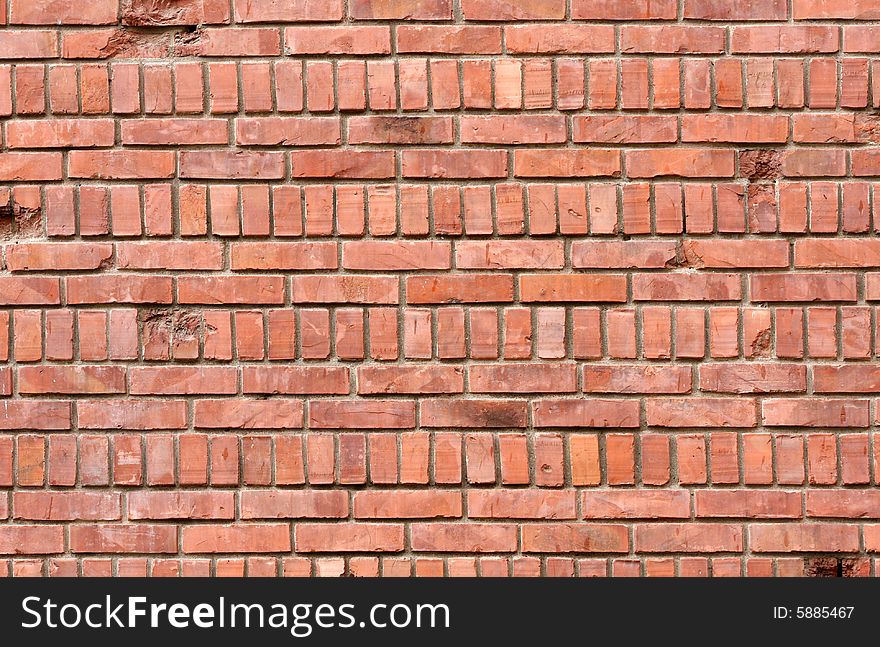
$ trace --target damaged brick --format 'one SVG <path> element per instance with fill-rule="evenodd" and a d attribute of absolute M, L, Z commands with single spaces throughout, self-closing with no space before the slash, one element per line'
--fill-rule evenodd
<path fill-rule="evenodd" d="M 856 139 L 860 142 L 873 144 L 880 143 L 880 114 L 859 114 L 855 116 L 854 126 Z"/>
<path fill-rule="evenodd" d="M 863 560 L 852 558 L 843 558 L 824 556 L 812 558 L 807 560 L 805 566 L 805 576 L 821 578 L 826 577 L 859 577 L 865 575 Z"/>
<path fill-rule="evenodd" d="M 124 0 L 122 7 L 122 21 L 124 25 L 145 27 L 155 26 L 197 25 L 205 22 L 228 22 L 228 15 L 224 15 L 224 10 L 218 7 L 207 11 L 203 0 Z"/>
<path fill-rule="evenodd" d="M 96 46 L 96 50 L 92 58 L 106 59 L 115 57 L 126 58 L 160 58 L 167 57 L 170 53 L 170 39 L 167 33 L 156 33 L 124 27 L 115 30 L 110 34 L 105 43 Z"/>
<path fill-rule="evenodd" d="M 175 359 L 197 359 L 204 324 L 202 313 L 183 309 L 172 309 L 152 309 L 141 313 L 142 331 L 142 345 L 145 359 L 170 359 L 173 355 Z M 209 325 L 206 332 L 213 330 Z"/>
<path fill-rule="evenodd" d="M 42 236 L 42 209 L 38 206 L 20 204 L 10 194 L 6 203 L 0 206 L 0 239 L 5 240 L 28 239 Z"/>
<path fill-rule="evenodd" d="M 766 150 L 747 150 L 739 152 L 739 175 L 752 181 L 764 179 L 764 180 L 780 178 L 781 173 L 782 157 L 780 151 L 776 150 L 764 149 Z"/>
<path fill-rule="evenodd" d="M 702 257 L 694 250 L 693 245 L 688 242 L 682 242 L 680 241 L 676 244 L 675 255 L 665 262 L 665 268 L 670 269 L 700 269 L 706 266 Z"/>
<path fill-rule="evenodd" d="M 161 309 L 145 311 L 143 319 L 145 328 L 168 331 L 173 339 L 190 339 L 198 337 L 202 322 L 201 313 L 185 310 Z"/>
<path fill-rule="evenodd" d="M 749 231 L 756 233 L 776 231 L 777 203 L 775 188 L 774 184 L 750 184 L 748 188 L 748 209 Z"/>
<path fill-rule="evenodd" d="M 772 353 L 772 337 L 770 328 L 768 327 L 759 331 L 752 340 L 750 344 L 751 356 L 760 358 L 769 357 Z"/>
<path fill-rule="evenodd" d="M 174 54 L 177 56 L 198 56 L 201 54 L 202 40 L 204 33 L 201 28 L 194 29 L 176 33 L 174 37 Z"/>

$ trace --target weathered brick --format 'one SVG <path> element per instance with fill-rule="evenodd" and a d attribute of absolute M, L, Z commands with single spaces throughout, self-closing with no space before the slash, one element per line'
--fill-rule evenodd
<path fill-rule="evenodd" d="M 880 11 L 873 0 L 94 0 L 0 0 L 0 135 L 0 500 L 0 574 L 69 576 L 455 576 L 756 576 L 813 574 L 827 555 L 845 555 L 844 572 L 869 576 L 880 562 L 880 509 L 873 494 L 880 458 L 871 426 L 878 423 L 877 306 L 880 301 L 880 248 L 876 241 L 880 168 Z"/>

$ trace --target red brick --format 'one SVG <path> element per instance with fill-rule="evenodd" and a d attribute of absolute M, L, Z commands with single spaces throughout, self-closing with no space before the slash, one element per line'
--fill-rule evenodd
<path fill-rule="evenodd" d="M 398 400 L 371 400 L 367 401 L 349 400 L 316 400 L 311 403 L 309 414 L 311 427 L 344 429 L 349 428 L 369 428 L 388 429 L 411 428 L 415 426 L 415 408 L 413 402 Z"/>
<path fill-rule="evenodd" d="M 687 240 L 681 247 L 688 266 L 699 268 L 738 268 L 745 267 L 768 268 L 786 268 L 789 264 L 789 247 L 786 241 L 764 240 Z"/>
<path fill-rule="evenodd" d="M 538 400 L 533 403 L 533 416 L 535 427 L 625 427 L 630 428 L 639 426 L 638 400 L 560 399 L 558 400 Z"/>
<path fill-rule="evenodd" d="M 448 243 L 427 241 L 351 241 L 343 243 L 343 257 L 342 266 L 347 269 L 380 271 L 425 270 L 449 269 L 450 265 L 451 249 Z"/>
<path fill-rule="evenodd" d="M 474 518 L 517 519 L 576 519 L 576 497 L 574 492 L 509 489 L 497 490 L 480 490 L 472 489 L 467 492 L 468 516 Z"/>
<path fill-rule="evenodd" d="M 880 10 L 869 0 L 858 0 L 843 2 L 839 0 L 795 0 L 793 4 L 793 19 L 798 20 L 823 19 L 853 19 L 868 20 L 880 17 Z"/>
<path fill-rule="evenodd" d="M 675 399 L 652 399 L 646 401 L 646 416 L 648 425 L 663 427 L 754 427 L 757 417 L 755 400 L 740 398 L 677 398 Z"/>
<path fill-rule="evenodd" d="M 713 392 L 740 393 L 806 392 L 806 370 L 804 366 L 793 365 L 717 363 L 719 364 L 703 364 L 699 367 L 701 391 Z"/>
<path fill-rule="evenodd" d="M 281 152 L 247 151 L 182 151 L 179 157 L 179 178 L 214 179 L 249 179 L 278 180 L 284 176 L 284 158 Z"/>
<path fill-rule="evenodd" d="M 651 523 L 636 526 L 634 538 L 636 552 L 697 552 L 732 552 L 741 551 L 743 547 L 742 527 L 738 526 L 712 523 L 691 524 L 681 523 L 671 523 L 665 524 Z"/>
<path fill-rule="evenodd" d="M 118 4 L 116 0 L 99 0 L 86 6 L 76 7 L 50 0 L 10 0 L 10 24 L 35 25 L 52 25 L 56 24 L 71 25 L 92 25 L 111 24 L 117 21 Z"/>
<path fill-rule="evenodd" d="M 62 159 L 60 153 L 33 153 L 11 152 L 9 153 L 0 153 L 0 180 L 5 182 L 38 181 L 44 181 L 60 180 L 62 175 Z"/>
<path fill-rule="evenodd" d="M 221 245 L 210 242 L 170 241 L 161 243 L 119 242 L 116 246 L 117 257 L 116 262 L 118 268 L 137 270 L 176 269 L 181 270 L 220 270 L 223 264 Z"/>
<path fill-rule="evenodd" d="M 225 120 L 217 119 L 144 119 L 122 121 L 121 134 L 123 144 L 132 145 L 166 146 L 173 145 L 207 145 L 212 144 L 223 145 L 228 143 L 228 125 Z"/>
<path fill-rule="evenodd" d="M 749 541 L 751 549 L 756 552 L 857 552 L 859 548 L 859 530 L 857 525 L 835 524 L 754 524 L 749 527 Z"/>
<path fill-rule="evenodd" d="M 23 366 L 18 369 L 19 392 L 23 394 L 109 394 L 125 392 L 125 369 L 117 366 Z"/>
<path fill-rule="evenodd" d="M 240 494 L 242 519 L 322 518 L 345 518 L 348 514 L 348 498 L 343 491 L 299 491 L 247 490 Z"/>
<path fill-rule="evenodd" d="M 525 524 L 522 528 L 522 552 L 561 553 L 625 553 L 629 551 L 630 542 L 627 527 L 622 525 L 598 524 L 552 523 L 548 524 Z"/>
<path fill-rule="evenodd" d="M 58 56 L 58 37 L 56 31 L 40 30 L 20 30 L 16 31 L 5 29 L 0 36 L 0 58 L 5 59 L 52 58 Z"/>
<path fill-rule="evenodd" d="M 242 387 L 244 393 L 277 394 L 347 394 L 349 389 L 348 369 L 340 367 L 259 366 L 249 366 L 242 369 Z"/>
<path fill-rule="evenodd" d="M 567 275 L 525 274 L 520 276 L 520 291 L 522 302 L 561 302 L 565 301 L 588 302 L 626 302 L 626 277 L 622 275 Z"/>
<path fill-rule="evenodd" d="M 685 490 L 650 491 L 620 491 L 594 492 L 586 491 L 581 494 L 583 514 L 585 519 L 646 519 L 669 518 L 688 518 L 690 514 L 690 494 Z"/>
<path fill-rule="evenodd" d="M 283 276 L 227 276 L 181 277 L 178 282 L 178 299 L 180 303 L 193 304 L 254 303 L 279 304 L 283 302 Z"/>
<path fill-rule="evenodd" d="M 691 389 L 691 372 L 689 368 L 681 366 L 662 367 L 658 366 L 622 365 L 613 366 L 585 364 L 582 369 L 583 379 L 583 391 L 591 393 L 689 393 Z"/>
<path fill-rule="evenodd" d="M 880 516 L 880 502 L 874 491 L 861 492 L 853 490 L 812 490 L 806 493 L 806 516 L 813 517 L 846 518 L 850 519 L 873 518 Z"/>
<path fill-rule="evenodd" d="M 13 493 L 14 518 L 38 521 L 73 521 L 118 520 L 121 516 L 121 495 L 114 493 L 79 491 L 71 492 L 59 492 L 21 491 Z"/>
<path fill-rule="evenodd" d="M 514 154 L 515 177 L 572 177 L 619 176 L 621 172 L 621 157 L 619 152 L 615 150 L 593 149 L 584 150 L 546 149 L 517 149 Z"/>
<path fill-rule="evenodd" d="M 228 553 L 245 551 L 251 553 L 285 553 L 291 551 L 291 533 L 289 524 L 239 524 L 237 525 L 201 525 L 187 526 L 182 529 L 182 548 L 185 553 Z"/>
<path fill-rule="evenodd" d="M 754 301 L 856 301 L 856 279 L 855 275 L 837 274 L 812 274 L 800 273 L 796 275 L 752 275 L 751 280 L 752 297 Z"/>
<path fill-rule="evenodd" d="M 490 144 L 494 145 L 563 143 L 566 139 L 566 127 L 564 117 L 527 115 L 494 115 L 490 116 L 462 116 L 460 123 L 462 143 L 469 144 Z"/>
<path fill-rule="evenodd" d="M 129 392 L 133 395 L 182 395 L 205 394 L 233 394 L 237 392 L 238 370 L 233 367 L 206 367 L 164 366 L 162 367 L 139 367 L 131 369 L 129 375 Z"/>
<path fill-rule="evenodd" d="M 189 38 L 177 37 L 174 41 L 174 54 L 178 56 L 224 57 L 239 56 L 276 56 L 281 54 L 281 48 L 278 30 L 270 28 L 231 28 L 225 29 L 203 28 L 196 38 Z"/>
<path fill-rule="evenodd" d="M 362 367 L 358 369 L 357 377 L 358 383 L 358 393 L 362 395 L 391 394 L 399 394 L 462 393 L 464 389 L 464 371 L 462 367 L 442 366 L 410 367 Z"/>
<path fill-rule="evenodd" d="M 303 423 L 303 405 L 301 400 L 275 399 L 270 400 L 224 399 L 202 399 L 197 401 L 194 408 L 194 420 L 196 428 L 255 429 L 288 429 L 301 428 Z"/>
<path fill-rule="evenodd" d="M 34 554 L 51 554 L 64 552 L 65 541 L 64 536 L 64 527 L 59 525 L 4 525 L 0 529 L 0 554 L 7 555 Z"/>
<path fill-rule="evenodd" d="M 295 527 L 295 550 L 303 553 L 318 552 L 398 552 L 404 550 L 404 528 L 403 524 L 385 523 L 337 523 L 330 526 L 323 524 L 297 523 Z"/>
<path fill-rule="evenodd" d="M 99 275 L 68 277 L 66 281 L 68 304 L 95 304 L 112 303 L 135 304 L 163 304 L 172 302 L 172 280 L 168 277 L 140 275 L 103 274 Z"/>
<path fill-rule="evenodd" d="M 114 122 L 109 119 L 54 119 L 44 120 L 13 121 L 7 125 L 7 143 L 9 148 L 80 148 L 113 146 L 115 137 Z"/>
<path fill-rule="evenodd" d="M 105 263 L 109 261 L 113 253 L 112 244 L 102 243 L 19 243 L 6 247 L 7 268 L 11 271 L 91 270 L 98 269 Z"/>
<path fill-rule="evenodd" d="M 516 526 L 512 524 L 464 523 L 415 523 L 410 526 L 412 550 L 418 552 L 445 552 L 490 553 L 516 552 L 518 531 Z"/>
<path fill-rule="evenodd" d="M 733 28 L 731 38 L 731 52 L 736 53 L 770 53 L 791 54 L 836 52 L 839 48 L 839 40 L 838 29 L 824 25 L 773 25 L 771 26 L 738 26 Z"/>
<path fill-rule="evenodd" d="M 433 149 L 429 150 L 406 150 L 401 153 L 403 178 L 441 178 L 456 179 L 479 178 L 496 178 L 507 177 L 508 157 L 506 151 L 469 149 L 465 150 L 448 150 Z"/>
<path fill-rule="evenodd" d="M 452 144 L 454 139 L 452 119 L 447 117 L 415 117 L 405 116 L 401 117 L 368 116 L 364 117 L 351 117 L 348 121 L 348 141 L 352 144 L 392 144 L 407 145 Z M 339 142 L 325 142 L 330 144 Z"/>
<path fill-rule="evenodd" d="M 94 524 L 92 525 L 76 525 L 70 527 L 70 551 L 76 553 L 177 553 L 177 528 L 172 525 L 126 524 Z"/>
<path fill-rule="evenodd" d="M 349 12 L 352 18 L 359 20 L 401 20 L 405 19 L 422 20 L 447 20 L 453 17 L 452 0 L 403 0 L 392 3 L 388 3 L 383 0 L 349 0 Z M 338 19 L 339 15 L 333 18 Z"/>
<path fill-rule="evenodd" d="M 355 518 L 364 519 L 436 518 L 443 517 L 459 517 L 462 513 L 462 504 L 461 495 L 457 492 L 447 491 L 399 490 L 391 491 L 363 491 L 355 493 L 353 501 L 353 511 Z"/>
<path fill-rule="evenodd" d="M 761 2 L 730 3 L 716 0 L 686 0 L 684 7 L 684 17 L 691 19 L 727 21 L 741 21 L 748 20 L 763 21 L 784 20 L 788 19 L 788 7 L 785 0 L 768 0 Z M 797 10 L 795 10 L 795 18 L 797 18 Z"/>
<path fill-rule="evenodd" d="M 633 298 L 637 301 L 737 301 L 741 299 L 741 289 L 740 276 L 733 274 L 688 274 L 638 274 L 633 277 Z"/>
<path fill-rule="evenodd" d="M 170 151 L 149 151 L 116 150 L 112 151 L 73 151 L 69 154 L 68 169 L 69 176 L 75 178 L 116 180 L 121 179 L 164 179 L 173 178 L 175 171 L 175 154 Z"/>
<path fill-rule="evenodd" d="M 425 399 L 420 402 L 420 425 L 424 427 L 472 427 L 476 428 L 489 427 L 525 427 L 527 423 L 527 408 L 525 403 L 511 400 L 482 400 L 470 399 L 455 401 L 444 399 Z"/>
<path fill-rule="evenodd" d="M 129 518 L 133 520 L 200 519 L 233 519 L 235 513 L 234 496 L 233 492 L 197 492 L 193 491 L 163 492 L 138 491 L 129 493 L 127 500 Z"/>
<path fill-rule="evenodd" d="M 390 30 L 385 26 L 363 26 L 327 27 L 321 26 L 289 27 L 284 30 L 284 43 L 286 52 L 295 55 L 353 55 L 386 54 L 390 53 Z"/>
<path fill-rule="evenodd" d="M 878 48 L 876 41 L 876 27 L 872 25 L 849 25 L 844 28 L 844 43 L 846 52 L 876 52 Z"/>
<path fill-rule="evenodd" d="M 231 266 L 233 270 L 299 270 L 336 269 L 338 264 L 337 259 L 337 247 L 335 243 L 323 242 L 305 242 L 283 241 L 285 242 L 265 243 L 239 242 L 231 244 Z"/>
<path fill-rule="evenodd" d="M 677 3 L 673 0 L 660 0 L 649 3 L 633 3 L 626 0 L 572 0 L 572 18 L 578 20 L 613 20 L 617 21 L 659 19 L 667 20 L 676 18 L 677 12 Z"/>
<path fill-rule="evenodd" d="M 439 26 L 431 25 L 401 25 L 397 30 L 397 51 L 401 53 L 489 54 L 497 54 L 501 52 L 501 28 L 492 26 L 448 25 Z"/>
<path fill-rule="evenodd" d="M 725 38 L 725 30 L 719 27 L 685 26 L 625 25 L 621 30 L 621 52 L 626 53 L 720 53 L 724 50 Z"/>
<path fill-rule="evenodd" d="M 785 143 L 788 138 L 788 116 L 768 115 L 716 114 L 712 115 L 685 115 L 682 119 L 682 142 L 732 142 L 755 143 Z"/>
<path fill-rule="evenodd" d="M 754 518 L 800 518 L 802 514 L 801 493 L 775 490 L 700 490 L 695 493 L 695 511 L 697 517 Z"/>
<path fill-rule="evenodd" d="M 141 26 L 186 25 L 229 23 L 231 18 L 227 3 L 214 0 L 181 0 L 173 6 L 162 6 L 158 7 L 150 0 L 125 0 L 122 9 L 123 24 Z"/>
<path fill-rule="evenodd" d="M 293 0 L 282 3 L 272 0 L 234 0 L 234 15 L 236 22 L 286 22 L 315 21 L 337 21 L 341 19 L 343 14 L 343 0 L 327 0 L 316 5 L 308 0 Z"/>
<path fill-rule="evenodd" d="M 705 177 L 732 177 L 734 173 L 734 156 L 732 151 L 717 149 L 702 149 L 681 148 L 677 149 L 659 149 L 631 150 L 626 152 L 626 170 L 630 178 L 653 178 L 663 176 L 677 176 L 694 178 Z"/>
<path fill-rule="evenodd" d="M 762 417 L 765 426 L 817 427 L 867 427 L 869 423 L 869 402 L 865 400 L 852 400 L 802 398 L 798 399 L 765 399 L 762 403 Z"/>
<path fill-rule="evenodd" d="M 502 302 L 513 300 L 513 276 L 508 274 L 495 274 L 491 275 L 462 275 L 412 276 L 407 278 L 406 283 L 407 303 L 418 304 Z"/>
<path fill-rule="evenodd" d="M 77 402 L 77 412 L 80 429 L 122 429 L 126 430 L 145 429 L 184 429 L 186 425 L 186 403 L 182 400 L 81 400 Z"/>
<path fill-rule="evenodd" d="M 876 245 L 874 240 L 816 239 L 799 240 L 795 242 L 794 254 L 795 266 L 801 268 L 855 268 L 880 266 L 880 246 Z"/>
<path fill-rule="evenodd" d="M 540 365 L 512 365 L 496 364 L 494 365 L 472 365 L 469 370 L 469 383 L 471 391 L 477 393 L 507 392 L 514 393 L 547 392 L 574 392 L 577 387 L 576 365 L 572 364 Z"/>
<path fill-rule="evenodd" d="M 616 115 L 591 115 L 589 116 L 578 116 L 573 119 L 573 142 L 626 144 L 635 143 L 664 143 L 677 141 L 677 119 L 668 116 Z"/>
<path fill-rule="evenodd" d="M 876 367 L 863 365 L 818 365 L 813 368 L 813 377 L 814 389 L 816 393 L 844 393 L 848 392 L 861 393 L 876 393 L 880 382 L 880 374 Z"/>
<path fill-rule="evenodd" d="M 565 16 L 565 0 L 533 0 L 529 2 L 519 2 L 511 0 L 462 0 L 462 13 L 465 20 L 486 21 L 531 20 L 562 20 Z"/>
<path fill-rule="evenodd" d="M 394 154 L 389 151 L 347 151 L 328 149 L 295 151 L 291 153 L 292 176 L 299 178 L 357 178 L 380 179 L 394 177 Z M 280 165 L 277 172 L 281 173 Z"/>

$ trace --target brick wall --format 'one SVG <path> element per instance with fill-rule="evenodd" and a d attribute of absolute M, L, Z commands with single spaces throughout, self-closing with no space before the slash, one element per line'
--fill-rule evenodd
<path fill-rule="evenodd" d="M 88 0 L 0 0 L 0 237 L 0 573 L 19 575 L 445 575 L 734 575 L 869 574 L 880 569 L 880 473 L 878 337 L 880 278 L 880 22 L 879 0 Z"/>

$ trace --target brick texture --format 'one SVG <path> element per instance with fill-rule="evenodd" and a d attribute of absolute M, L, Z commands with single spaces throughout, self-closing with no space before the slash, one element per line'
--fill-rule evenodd
<path fill-rule="evenodd" d="M 0 575 L 626 576 L 880 574 L 880 367 L 880 0 L 789 0 L 161 0 L 1 0 L 0 13 Z"/>

